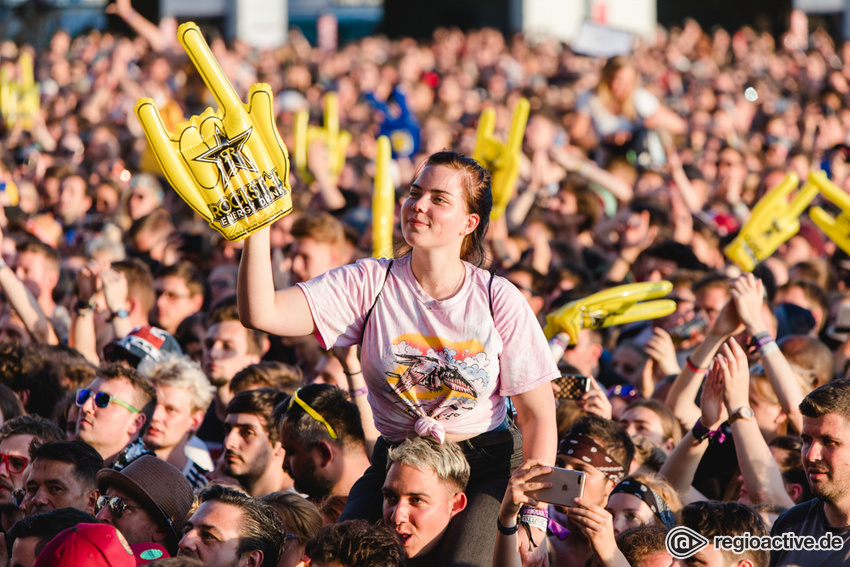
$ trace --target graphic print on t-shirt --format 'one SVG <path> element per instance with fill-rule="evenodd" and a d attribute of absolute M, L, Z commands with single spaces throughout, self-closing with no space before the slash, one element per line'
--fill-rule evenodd
<path fill-rule="evenodd" d="M 478 393 L 487 387 L 489 380 L 487 370 L 489 363 L 482 344 L 476 340 L 455 342 L 436 337 L 412 333 L 399 336 L 393 343 L 396 367 L 394 372 L 385 372 L 387 383 L 405 406 L 408 412 L 416 417 L 427 416 L 436 419 L 450 419 L 474 408 L 478 400 Z"/>

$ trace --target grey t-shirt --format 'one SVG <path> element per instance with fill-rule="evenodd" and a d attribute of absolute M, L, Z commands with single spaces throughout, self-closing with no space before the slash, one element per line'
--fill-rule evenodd
<path fill-rule="evenodd" d="M 771 535 L 780 535 L 784 533 L 791 533 L 801 536 L 812 536 L 817 539 L 827 534 L 834 534 L 843 539 L 844 545 L 841 550 L 793 550 L 771 551 L 770 567 L 787 567 L 850 566 L 850 526 L 841 528 L 835 528 L 827 526 L 823 507 L 823 501 L 819 499 L 813 499 L 807 502 L 797 505 L 780 516 L 773 525 Z"/>

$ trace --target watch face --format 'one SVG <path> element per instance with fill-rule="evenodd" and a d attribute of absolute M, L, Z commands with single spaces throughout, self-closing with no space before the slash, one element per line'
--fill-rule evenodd
<path fill-rule="evenodd" d="M 728 423 L 732 423 L 740 419 L 746 419 L 748 420 L 754 417 L 754 410 L 750 407 L 742 407 L 731 416 Z"/>

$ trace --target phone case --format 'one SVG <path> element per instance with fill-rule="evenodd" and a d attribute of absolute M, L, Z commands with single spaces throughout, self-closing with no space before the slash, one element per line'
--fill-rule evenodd
<path fill-rule="evenodd" d="M 589 391 L 590 383 L 588 377 L 579 375 L 563 375 L 553 382 L 560 387 L 560 391 L 554 392 L 556 399 L 580 399 L 585 392 Z"/>

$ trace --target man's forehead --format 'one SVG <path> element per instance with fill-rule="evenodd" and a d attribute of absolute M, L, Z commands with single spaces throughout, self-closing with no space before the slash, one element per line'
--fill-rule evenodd
<path fill-rule="evenodd" d="M 803 433 L 811 436 L 826 435 L 837 438 L 843 438 L 850 437 L 848 431 L 850 424 L 843 416 L 837 413 L 829 413 L 819 417 L 813 417 L 803 416 Z"/>
<path fill-rule="evenodd" d="M 447 483 L 441 482 L 433 470 L 424 470 L 408 465 L 394 462 L 388 471 L 384 485 L 384 489 L 388 489 L 400 494 L 417 494 L 422 495 L 432 493 L 436 487 Z"/>
<path fill-rule="evenodd" d="M 86 387 L 95 392 L 103 392 L 110 393 L 119 391 L 134 391 L 135 388 L 129 379 L 123 377 L 113 378 L 98 376 Z"/>
<path fill-rule="evenodd" d="M 250 426 L 262 428 L 263 424 L 258 415 L 249 413 L 228 413 L 224 422 L 233 426 Z"/>
<path fill-rule="evenodd" d="M 239 507 L 215 500 L 210 500 L 201 504 L 188 521 L 195 528 L 206 527 L 216 529 L 223 532 L 232 531 L 238 528 L 243 512 Z"/>
<path fill-rule="evenodd" d="M 182 290 L 189 290 L 185 279 L 177 275 L 170 275 L 156 279 L 156 285 L 163 288 L 169 288 L 173 290 L 176 288 Z"/>
<path fill-rule="evenodd" d="M 42 479 L 43 476 L 47 480 L 69 480 L 67 476 L 69 472 L 72 472 L 75 466 L 73 463 L 46 458 L 39 458 L 34 461 L 30 470 L 29 480 Z"/>
<path fill-rule="evenodd" d="M 646 423 L 652 423 L 660 421 L 660 416 L 649 408 L 641 407 L 634 407 L 624 411 L 621 421 L 625 421 L 637 423 L 639 422 Z"/>
<path fill-rule="evenodd" d="M 228 320 L 212 324 L 209 329 L 206 335 L 206 339 L 229 340 L 238 340 L 240 337 L 245 339 L 248 330 L 237 320 Z"/>
<path fill-rule="evenodd" d="M 25 454 L 28 452 L 29 445 L 34 438 L 34 435 L 21 433 L 22 434 L 14 434 L 7 437 L 0 441 L 0 452 L 4 453 L 15 452 L 21 452 Z"/>

